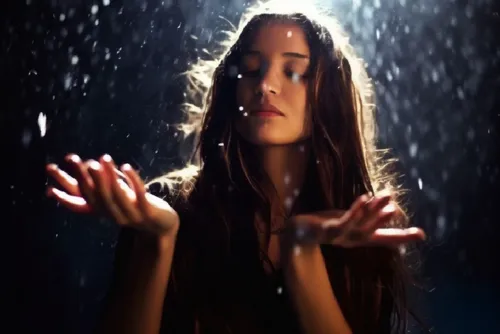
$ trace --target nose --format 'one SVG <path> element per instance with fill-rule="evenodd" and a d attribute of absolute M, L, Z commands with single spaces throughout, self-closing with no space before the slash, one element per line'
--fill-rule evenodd
<path fill-rule="evenodd" d="M 281 84 L 277 76 L 273 72 L 270 68 L 267 68 L 262 70 L 260 81 L 256 88 L 256 93 L 262 95 L 269 94 L 276 95 L 280 94 L 281 90 Z"/>

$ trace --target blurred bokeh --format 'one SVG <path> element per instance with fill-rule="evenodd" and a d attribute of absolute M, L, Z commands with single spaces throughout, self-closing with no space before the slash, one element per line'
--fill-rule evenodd
<path fill-rule="evenodd" d="M 8 333 L 89 333 L 99 312 L 109 279 L 117 231 L 111 222 L 72 214 L 44 196 L 48 181 L 43 167 L 53 161 L 64 167 L 63 158 L 68 152 L 76 152 L 86 160 L 109 152 L 118 163 L 130 162 L 145 177 L 151 178 L 181 165 L 187 157 L 179 154 L 181 143 L 175 125 L 181 118 L 180 104 L 183 100 L 183 82 L 179 74 L 198 57 L 209 58 L 222 32 L 237 23 L 242 10 L 251 2 L 239 0 L 184 0 L 180 1 L 136 0 L 9 0 L 0 9 L 1 44 L 0 49 L 0 130 L 7 140 L 1 157 L 5 195 L 1 205 L 2 272 L 0 300 L 5 304 L 2 315 L 13 329 Z M 318 3 L 332 11 L 351 35 L 352 42 L 366 61 L 377 91 L 380 146 L 392 148 L 391 154 L 399 160 L 400 183 L 409 191 L 408 206 L 413 215 L 413 223 L 424 228 L 431 238 L 421 248 L 420 270 L 425 290 L 425 320 L 439 333 L 500 333 L 499 306 L 499 197 L 500 43 L 500 6 L 492 0 L 463 1 L 459 0 L 323 0 Z"/>

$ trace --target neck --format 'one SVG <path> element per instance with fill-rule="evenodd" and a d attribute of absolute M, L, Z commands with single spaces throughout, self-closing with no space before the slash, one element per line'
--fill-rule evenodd
<path fill-rule="evenodd" d="M 286 145 L 263 146 L 258 148 L 258 153 L 260 162 L 275 188 L 277 192 L 277 198 L 271 203 L 272 207 L 281 207 L 284 203 L 287 215 L 302 187 L 305 178 L 306 170 L 310 152 L 310 146 L 308 141 L 302 142 Z"/>

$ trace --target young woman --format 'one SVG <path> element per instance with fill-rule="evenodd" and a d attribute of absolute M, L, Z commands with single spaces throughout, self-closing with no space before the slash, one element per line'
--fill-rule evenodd
<path fill-rule="evenodd" d="M 115 272 L 99 328 L 102 333 L 387 333 L 395 330 L 403 333 L 406 327 L 405 268 L 398 246 L 426 238 L 419 228 L 406 228 L 407 219 L 397 200 L 393 180 L 382 168 L 385 164 L 376 149 L 373 93 L 362 61 L 356 57 L 340 27 L 332 18 L 292 7 L 293 2 L 285 5 L 262 4 L 244 14 L 240 29 L 230 36 L 218 61 L 197 63 L 189 73 L 190 97 L 202 107 L 190 110 L 189 124 L 198 129 L 197 166 L 153 180 L 147 188 L 137 173 L 126 163 L 119 172 L 109 154 L 83 163 L 74 153 L 68 157 L 73 177 L 51 164 L 47 170 L 66 191 L 50 188 L 47 193 L 73 211 L 106 215 L 122 226 L 116 253 Z M 153 191 L 155 183 L 165 186 Z"/>

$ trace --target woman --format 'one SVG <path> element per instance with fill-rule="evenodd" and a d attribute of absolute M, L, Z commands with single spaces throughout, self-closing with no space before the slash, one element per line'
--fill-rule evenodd
<path fill-rule="evenodd" d="M 291 7 L 293 3 L 266 3 L 250 10 L 244 15 L 240 29 L 228 38 L 224 51 L 217 62 L 200 62 L 187 74 L 191 85 L 190 96 L 201 108 L 191 108 L 189 123 L 197 132 L 197 165 L 153 180 L 148 185 L 167 185 L 151 194 L 138 175 L 127 163 L 118 171 L 109 155 L 83 163 L 76 155 L 68 155 L 74 178 L 51 164 L 47 169 L 66 191 L 49 188 L 48 193 L 73 211 L 107 215 L 123 227 L 116 253 L 115 273 L 100 326 L 102 333 L 387 333 L 394 329 L 402 333 L 406 327 L 405 268 L 397 246 L 425 238 L 423 231 L 417 228 L 405 228 L 406 217 L 397 202 L 391 177 L 386 174 L 374 144 L 373 93 L 361 60 L 356 58 L 338 24 L 330 18 Z"/>

